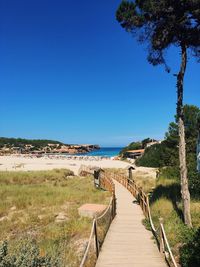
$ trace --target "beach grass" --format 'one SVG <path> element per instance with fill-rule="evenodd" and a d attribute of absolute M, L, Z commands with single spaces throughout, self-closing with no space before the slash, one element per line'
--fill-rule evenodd
<path fill-rule="evenodd" d="M 22 237 L 27 237 L 36 239 L 42 252 L 50 254 L 61 253 L 64 260 L 69 266 L 77 266 L 81 256 L 81 250 L 77 256 L 75 252 L 79 250 L 75 245 L 80 246 L 80 241 L 83 245 L 87 241 L 91 227 L 91 219 L 83 218 L 78 215 L 78 207 L 85 203 L 100 203 L 104 204 L 108 203 L 110 196 L 108 192 L 95 189 L 92 177 L 75 177 L 71 171 L 63 169 L 56 169 L 51 171 L 17 172 L 0 172 L 0 193 L 1 197 L 0 208 L 0 240 L 8 240 L 12 250 L 17 244 Z M 66 221 L 62 223 L 57 223 L 55 219 L 59 213 L 64 213 L 66 217 Z"/>
<path fill-rule="evenodd" d="M 194 237 L 198 234 L 198 230 L 200 226 L 200 200 L 191 198 L 191 213 L 193 228 L 189 228 L 184 224 L 183 219 L 183 211 L 181 197 L 181 193 L 180 184 L 177 180 L 169 179 L 162 177 L 155 180 L 153 185 L 153 180 L 147 178 L 144 183 L 144 178 L 137 177 L 136 182 L 142 186 L 146 185 L 145 186 L 145 191 L 150 193 L 150 205 L 152 218 L 157 230 L 159 226 L 159 218 L 163 218 L 165 231 L 171 248 L 174 255 L 175 255 L 176 261 L 183 265 L 183 260 L 186 256 L 183 251 L 183 247 L 191 246 L 189 242 Z M 144 220 L 145 225 L 149 228 L 149 224 L 147 219 Z M 195 246 L 194 248 L 194 255 L 195 253 Z"/>

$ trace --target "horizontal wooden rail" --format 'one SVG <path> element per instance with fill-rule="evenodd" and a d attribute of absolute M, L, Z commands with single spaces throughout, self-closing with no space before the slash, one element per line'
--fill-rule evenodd
<path fill-rule="evenodd" d="M 92 239 L 94 235 L 94 230 L 96 221 L 94 218 L 92 225 L 90 236 L 88 242 L 84 255 L 81 262 L 80 267 L 83 267 L 86 261 L 88 253 L 89 253 L 89 250 L 92 243 Z"/>
<path fill-rule="evenodd" d="M 163 244 L 163 248 L 161 249 L 164 249 L 160 252 L 163 252 L 165 257 L 165 258 L 167 262 L 170 255 L 170 257 L 172 262 L 175 267 L 177 267 L 177 264 L 175 260 L 170 247 L 167 239 L 163 224 L 162 220 L 160 220 L 160 231 L 161 233 L 160 240 L 163 240 L 159 242 L 162 244 Z M 167 252 L 166 250 L 165 248 L 167 248 Z"/>
<path fill-rule="evenodd" d="M 108 170 L 108 173 L 107 178 L 109 175 L 111 179 L 114 179 L 123 185 L 137 200 L 146 218 L 148 218 L 152 231 L 153 234 L 156 239 L 157 243 L 159 247 L 160 251 L 165 258 L 165 259 L 170 266 L 178 267 L 168 242 L 166 234 L 164 229 L 163 222 L 161 219 L 160 222 L 159 229 L 156 230 L 151 216 L 151 212 L 149 202 L 149 195 L 144 192 L 142 188 L 138 186 L 134 180 L 131 180 L 125 176 L 125 174 L 116 173 L 110 172 Z"/>

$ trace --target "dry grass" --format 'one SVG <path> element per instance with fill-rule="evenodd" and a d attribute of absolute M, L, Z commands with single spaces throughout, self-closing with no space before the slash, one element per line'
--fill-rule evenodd
<path fill-rule="evenodd" d="M 138 186 L 143 188 L 144 192 L 148 192 L 152 191 L 155 187 L 156 183 L 155 175 L 153 175 L 152 170 L 152 168 L 151 167 L 149 172 L 147 167 L 145 170 L 137 168 L 137 169 L 132 172 L 133 178 L 136 182 Z M 119 173 L 124 175 L 128 177 L 128 170 L 124 169 L 118 169 L 114 168 L 112 169 L 108 169 L 105 171 L 110 172 L 111 172 L 119 174 Z"/>
<path fill-rule="evenodd" d="M 157 229 L 159 226 L 159 219 L 161 216 L 164 220 L 164 226 L 169 243 L 175 256 L 178 261 L 179 258 L 179 250 L 185 242 L 189 239 L 193 232 L 188 227 L 184 225 L 183 220 L 183 213 L 182 209 L 180 189 L 180 185 L 177 181 L 170 179 L 166 179 L 162 178 L 157 180 L 155 187 L 151 194 L 150 203 L 152 218 Z M 191 211 L 192 221 L 194 229 L 200 228 L 200 202 L 192 199 L 191 202 Z M 147 189 L 152 187 L 152 181 L 146 181 L 147 185 L 146 184 Z M 143 178 L 139 178 L 140 182 L 142 186 Z M 139 183 L 139 181 L 136 182 Z"/>
<path fill-rule="evenodd" d="M 85 203 L 108 203 L 109 197 L 109 193 L 95 189 L 93 184 L 93 180 L 90 176 L 84 178 L 72 176 L 72 172 L 67 170 L 62 169 L 60 170 L 29 172 L 0 172 L 0 193 L 1 197 L 0 208 L 0 240 L 9 239 L 10 244 L 14 247 L 17 243 L 19 238 L 27 235 L 36 239 L 40 246 L 41 251 L 47 252 L 51 254 L 57 252 L 61 247 L 64 254 L 66 261 L 71 262 L 69 266 L 77 266 L 78 259 L 76 255 L 74 245 L 76 240 L 82 239 L 87 241 L 91 227 L 91 219 L 83 218 L 79 216 L 77 211 L 78 207 Z M 67 221 L 64 223 L 56 223 L 55 220 L 56 215 L 61 212 L 67 216 Z"/>
<path fill-rule="evenodd" d="M 136 171 L 133 173 L 133 177 L 136 182 L 137 185 L 141 187 L 142 187 L 142 188 L 146 193 L 152 191 L 154 188 L 156 184 L 156 179 L 151 176 L 150 176 L 146 173 L 140 171 Z"/>

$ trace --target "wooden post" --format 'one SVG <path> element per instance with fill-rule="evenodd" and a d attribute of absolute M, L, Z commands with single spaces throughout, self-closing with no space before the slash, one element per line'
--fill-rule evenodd
<path fill-rule="evenodd" d="M 105 170 L 101 169 L 99 170 L 99 174 L 100 186 L 101 188 L 101 181 L 105 174 L 104 175 L 104 171 Z"/>
<path fill-rule="evenodd" d="M 149 212 L 150 208 L 149 199 L 149 194 L 150 196 L 149 192 L 146 196 L 147 196 L 146 199 L 147 204 L 146 209 L 148 219 L 149 217 Z"/>
<path fill-rule="evenodd" d="M 159 218 L 160 228 L 160 233 L 159 231 L 160 240 L 159 238 L 160 244 L 160 252 L 163 256 L 164 255 L 165 249 L 163 236 L 162 229 L 161 225 L 163 225 L 163 218 Z"/>
<path fill-rule="evenodd" d="M 113 194 L 113 219 L 115 217 L 116 213 L 116 197 L 114 192 Z"/>
<path fill-rule="evenodd" d="M 144 215 L 145 213 L 145 196 L 143 190 L 142 191 L 142 208 Z"/>
<path fill-rule="evenodd" d="M 149 195 L 145 194 L 145 216 L 148 217 L 148 196 Z"/>
<path fill-rule="evenodd" d="M 113 220 L 114 208 L 113 210 L 114 202 L 113 198 L 112 196 L 111 209 L 111 221 Z M 113 194 L 112 195 L 113 197 Z"/>
<path fill-rule="evenodd" d="M 136 197 L 136 185 L 134 181 L 133 186 L 134 197 Z"/>
<path fill-rule="evenodd" d="M 113 219 L 114 219 L 116 212 L 116 206 L 115 199 L 115 195 L 112 197 L 114 197 L 113 200 Z"/>
<path fill-rule="evenodd" d="M 112 192 L 112 221 L 114 217 L 114 212 L 115 214 L 114 209 L 115 204 L 114 201 L 115 201 L 114 197 L 115 199 L 114 192 Z"/>
<path fill-rule="evenodd" d="M 94 172 L 94 183 L 95 187 L 100 187 L 100 169 L 95 169 Z"/>
<path fill-rule="evenodd" d="M 131 180 L 133 180 L 132 174 L 132 170 L 136 170 L 135 169 L 133 166 L 129 165 L 129 167 L 128 165 L 126 169 L 128 170 L 128 178 Z"/>
<path fill-rule="evenodd" d="M 95 242 L 96 254 L 97 259 L 99 255 L 99 245 L 98 238 L 97 225 L 97 221 L 95 217 L 94 221 L 95 220 L 94 226 L 94 230 Z"/>
<path fill-rule="evenodd" d="M 138 199 L 139 197 L 139 203 L 142 209 L 142 188 L 141 187 L 137 188 L 139 189 Z"/>
<path fill-rule="evenodd" d="M 132 168 L 129 168 L 129 179 L 132 180 Z"/>

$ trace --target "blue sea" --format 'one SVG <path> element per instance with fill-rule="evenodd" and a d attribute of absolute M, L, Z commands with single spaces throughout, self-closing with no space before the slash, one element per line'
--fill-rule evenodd
<path fill-rule="evenodd" d="M 119 153 L 122 149 L 122 147 L 103 147 L 98 150 L 93 151 L 86 154 L 82 154 L 82 155 L 95 156 L 111 157 L 113 157 L 119 155 Z"/>

